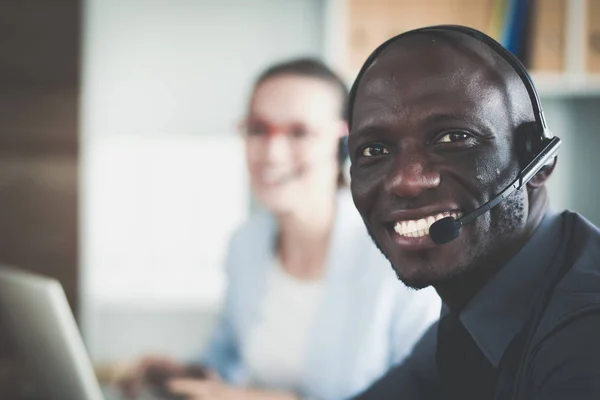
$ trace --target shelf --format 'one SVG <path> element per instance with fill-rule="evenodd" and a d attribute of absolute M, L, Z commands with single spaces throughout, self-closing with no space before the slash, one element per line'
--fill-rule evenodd
<path fill-rule="evenodd" d="M 532 73 L 532 78 L 541 98 L 573 98 L 584 97 L 582 98 L 596 97 L 600 98 L 600 75 L 577 75 L 550 73 Z"/>
<path fill-rule="evenodd" d="M 482 15 L 475 18 L 471 12 L 468 16 L 452 7 L 450 1 L 442 2 L 445 8 L 433 14 L 417 2 L 392 2 L 388 0 L 327 0 L 326 27 L 326 59 L 343 74 L 350 86 L 361 63 L 382 41 L 394 34 L 416 26 L 434 25 L 441 22 L 463 24 L 478 27 L 477 23 L 464 19 L 473 17 L 475 21 L 481 21 Z M 589 33 L 588 22 L 591 0 L 566 0 L 562 2 L 564 9 L 556 14 L 544 14 L 545 18 L 551 18 L 546 22 L 545 28 L 552 28 L 549 32 L 545 31 L 537 34 L 552 34 L 554 39 L 545 41 L 546 45 L 564 41 L 559 56 L 551 52 L 559 51 L 553 47 L 545 49 L 546 55 L 563 60 L 553 60 L 564 68 L 563 72 L 534 72 L 532 76 L 541 98 L 550 99 L 600 99 L 600 72 L 593 74 L 587 72 L 589 55 L 587 46 Z M 388 18 L 391 9 L 396 10 L 396 14 Z M 397 7 L 404 8 L 402 13 L 397 12 Z M 545 65 L 549 69 L 547 62 L 532 65 Z M 354 31 L 359 33 L 357 37 L 352 36 Z M 438 21 L 441 17 L 445 21 Z M 393 3 L 395 8 L 390 8 Z"/>
<path fill-rule="evenodd" d="M 600 98 L 600 75 L 592 75 L 588 76 L 551 73 L 532 73 L 531 75 L 539 95 L 542 98 L 554 99 L 567 98 Z M 353 84 L 354 78 L 348 76 L 351 74 L 345 74 L 345 81 L 349 88 Z"/>

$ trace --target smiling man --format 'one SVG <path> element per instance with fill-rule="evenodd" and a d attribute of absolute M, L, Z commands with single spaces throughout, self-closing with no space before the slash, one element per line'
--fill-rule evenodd
<path fill-rule="evenodd" d="M 353 199 L 376 245 L 390 261 L 399 279 L 415 289 L 434 286 L 444 301 L 441 322 L 432 327 L 415 348 L 411 357 L 361 395 L 361 399 L 589 399 L 600 398 L 600 247 L 600 232 L 582 217 L 571 212 L 555 213 L 549 210 L 545 183 L 554 169 L 555 157 L 544 163 L 538 160 L 552 145 L 534 89 L 521 65 L 488 36 L 465 28 L 433 27 L 397 36 L 380 46 L 366 62 L 354 84 L 349 105 L 351 132 L 349 138 Z M 458 238 L 433 241 L 428 232 L 432 224 L 441 219 L 461 219 L 491 200 L 529 170 L 531 178 L 497 205 L 455 232 Z"/>

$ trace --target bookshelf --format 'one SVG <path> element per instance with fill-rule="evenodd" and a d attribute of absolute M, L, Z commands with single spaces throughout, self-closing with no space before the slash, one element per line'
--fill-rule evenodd
<path fill-rule="evenodd" d="M 498 4 L 504 3 L 504 14 L 512 3 L 523 3 L 516 0 L 423 0 L 419 2 L 404 0 L 327 0 L 325 15 L 325 50 L 326 60 L 345 76 L 347 82 L 351 83 L 362 63 L 373 49 L 386 39 L 401 32 L 423 26 L 439 24 L 458 24 L 476 27 L 506 44 L 508 34 L 501 32 L 508 30 L 500 17 L 493 21 L 495 14 L 501 15 Z M 600 0 L 532 0 L 530 15 L 523 25 L 527 27 L 522 52 L 527 54 L 526 63 L 542 98 L 591 98 L 600 97 Z"/>

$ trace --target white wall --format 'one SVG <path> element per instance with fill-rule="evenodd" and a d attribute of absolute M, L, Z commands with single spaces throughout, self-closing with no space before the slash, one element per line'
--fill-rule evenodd
<path fill-rule="evenodd" d="M 597 153 L 600 148 L 600 135 L 597 130 L 600 125 L 600 94 L 595 97 L 574 99 L 568 105 L 571 118 L 568 135 L 564 135 L 570 138 L 573 149 L 571 163 L 571 173 L 567 176 L 568 182 L 563 189 L 569 192 L 569 200 L 568 208 L 580 212 L 594 224 L 600 227 L 600 208 L 597 203 L 600 193 L 598 174 L 600 170 L 600 158 Z"/>
<path fill-rule="evenodd" d="M 542 98 L 545 114 L 550 130 L 563 141 L 559 153 L 557 166 L 548 184 L 550 203 L 554 209 L 560 211 L 567 209 L 580 213 L 596 225 L 600 225 L 600 211 L 596 200 L 599 195 L 597 173 L 600 169 L 600 160 L 597 155 L 597 150 L 600 146 L 600 137 L 597 133 L 597 128 L 600 123 L 600 115 L 597 111 L 600 104 L 600 95 L 585 97 Z"/>
<path fill-rule="evenodd" d="M 258 72 L 273 62 L 298 55 L 321 55 L 323 48 L 323 22 L 324 4 L 322 0 L 87 0 L 85 4 L 83 49 L 81 183 L 81 306 L 84 335 L 93 358 L 104 359 L 133 355 L 151 348 L 177 354 L 185 353 L 182 343 L 192 343 L 195 335 L 201 338 L 210 321 L 190 329 L 189 318 L 156 325 L 172 332 L 144 342 L 140 337 L 140 327 L 149 332 L 155 319 L 136 324 L 136 317 L 155 309 L 170 315 L 179 311 L 187 314 L 204 313 L 212 318 L 223 295 L 222 260 L 230 232 L 244 219 L 250 201 L 244 171 L 241 141 L 235 136 L 235 125 L 242 115 L 253 79 Z"/>
<path fill-rule="evenodd" d="M 573 161 L 576 156 L 574 149 L 576 139 L 573 135 L 572 128 L 572 115 L 568 105 L 571 100 L 565 99 L 547 98 L 541 97 L 542 105 L 549 129 L 557 136 L 561 139 L 562 143 L 558 155 L 558 159 L 556 167 L 550 179 L 547 184 L 551 207 L 557 211 L 561 211 L 569 208 L 573 209 L 573 203 L 571 195 L 573 190 L 570 180 L 575 168 Z"/>

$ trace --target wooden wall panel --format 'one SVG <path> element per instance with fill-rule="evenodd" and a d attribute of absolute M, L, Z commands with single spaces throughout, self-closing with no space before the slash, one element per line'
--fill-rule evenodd
<path fill-rule="evenodd" d="M 77 104 L 78 93 L 77 88 L 70 85 L 62 88 L 53 87 L 29 88 L 18 89 L 14 88 L 0 90 L 0 156 L 18 154 L 22 155 L 57 154 L 76 156 L 78 149 L 77 131 L 78 127 Z"/>
<path fill-rule="evenodd" d="M 78 149 L 79 77 L 81 4 L 80 0 L 1 0 L 0 5 L 0 262 L 58 278 L 64 287 L 73 310 L 77 310 L 78 275 L 77 270 Z M 16 399 L 26 388 L 27 377 L 2 325 L 0 317 L 0 399 Z"/>

